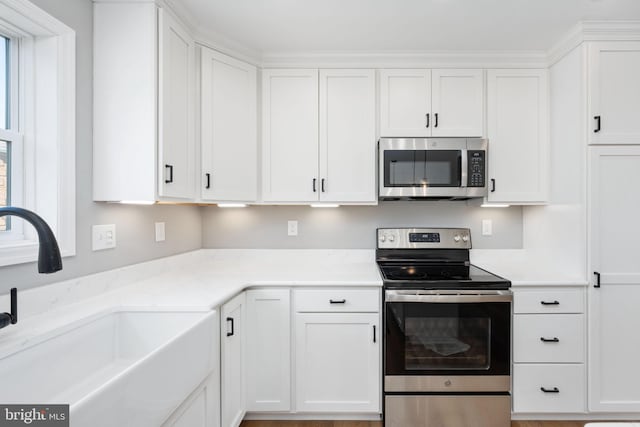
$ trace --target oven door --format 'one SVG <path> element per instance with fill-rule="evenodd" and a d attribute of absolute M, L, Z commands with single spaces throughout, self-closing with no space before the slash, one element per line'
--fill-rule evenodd
<path fill-rule="evenodd" d="M 512 295 L 510 291 L 484 291 L 481 295 L 473 291 L 458 291 L 454 294 L 444 294 L 437 291 L 414 291 L 388 290 L 385 294 L 385 392 L 432 391 L 460 392 L 469 391 L 509 391 L 511 322 L 511 307 Z"/>

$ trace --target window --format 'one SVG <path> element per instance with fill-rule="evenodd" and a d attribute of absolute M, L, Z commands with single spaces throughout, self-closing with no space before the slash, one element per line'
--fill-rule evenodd
<path fill-rule="evenodd" d="M 74 31 L 27 0 L 0 0 L 0 206 L 18 206 L 34 211 L 44 218 L 55 233 L 63 256 L 75 255 L 75 35 Z M 15 217 L 0 217 L 0 266 L 37 260 L 37 237 L 34 228 Z"/>
<path fill-rule="evenodd" d="M 22 140 L 18 127 L 17 98 L 19 82 L 17 70 L 18 46 L 17 41 L 6 35 L 0 34 L 0 206 L 16 205 L 22 202 L 20 193 L 21 185 L 20 166 L 23 162 L 21 144 Z M 12 227 L 12 217 L 1 217 L 0 222 L 0 240 L 16 240 L 22 237 L 20 223 Z"/>

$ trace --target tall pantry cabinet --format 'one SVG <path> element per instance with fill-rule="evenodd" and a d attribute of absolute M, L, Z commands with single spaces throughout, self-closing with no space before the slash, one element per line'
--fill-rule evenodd
<path fill-rule="evenodd" d="M 592 412 L 640 412 L 640 371 L 635 368 L 640 350 L 640 342 L 634 332 L 635 325 L 640 324 L 640 311 L 636 308 L 640 297 L 640 268 L 637 245 L 640 240 L 640 230 L 637 226 L 640 210 L 637 184 L 640 180 L 640 41 L 620 41 L 616 42 L 593 42 L 588 45 L 588 115 L 586 128 L 589 144 L 588 170 L 589 258 L 591 281 L 589 292 L 589 407 Z"/>

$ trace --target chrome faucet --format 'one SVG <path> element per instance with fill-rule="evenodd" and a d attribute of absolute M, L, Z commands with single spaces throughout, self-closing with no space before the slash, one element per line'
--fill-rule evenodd
<path fill-rule="evenodd" d="M 40 216 L 33 212 L 22 208 L 12 207 L 0 207 L 0 217 L 7 216 L 15 216 L 23 219 L 33 225 L 38 235 L 39 241 L 38 268 L 39 273 L 47 274 L 56 272 L 62 269 L 62 262 L 60 252 L 57 241 L 51 229 L 48 225 Z M 11 292 L 11 313 L 0 313 L 0 328 L 17 323 L 17 289 L 12 287 Z"/>

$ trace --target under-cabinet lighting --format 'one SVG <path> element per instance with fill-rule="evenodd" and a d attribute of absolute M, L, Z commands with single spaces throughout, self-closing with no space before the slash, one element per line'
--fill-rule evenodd
<path fill-rule="evenodd" d="M 118 202 L 121 204 L 144 205 L 151 205 L 155 204 L 155 201 L 135 200 L 122 200 Z"/>
<path fill-rule="evenodd" d="M 508 204 L 482 204 L 481 207 L 484 208 L 507 208 L 511 206 Z"/>
<path fill-rule="evenodd" d="M 313 208 L 337 208 L 341 206 L 338 204 L 311 204 L 309 205 Z"/>
<path fill-rule="evenodd" d="M 238 203 L 220 203 L 216 205 L 221 208 L 246 208 L 247 206 L 246 204 Z"/>

